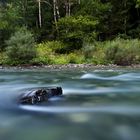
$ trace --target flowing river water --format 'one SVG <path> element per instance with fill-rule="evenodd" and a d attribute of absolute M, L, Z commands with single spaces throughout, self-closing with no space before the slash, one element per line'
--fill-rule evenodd
<path fill-rule="evenodd" d="M 15 69 L 1 69 L 0 72 L 0 140 L 139 140 L 140 138 L 140 69 L 121 69 L 114 69 L 116 70 L 108 69 L 89 69 L 57 70 L 35 69 L 34 70 L 28 69 L 21 70 Z M 43 87 L 49 87 L 51 86 L 61 86 L 63 89 L 63 96 L 52 98 L 49 101 L 34 105 L 22 105 L 18 104 L 19 95 L 31 89 L 37 89 Z"/>

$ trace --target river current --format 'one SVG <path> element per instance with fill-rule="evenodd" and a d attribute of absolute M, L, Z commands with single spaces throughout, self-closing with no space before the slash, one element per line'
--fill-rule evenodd
<path fill-rule="evenodd" d="M 119 68 L 117 69 L 89 69 L 57 70 L 35 69 L 34 70 L 28 69 L 1 69 L 0 72 L 0 140 L 139 140 L 140 138 L 140 69 L 129 69 Z M 47 87 L 51 87 L 52 86 L 61 86 L 63 90 L 63 96 L 52 98 L 48 101 L 34 105 L 22 105 L 18 104 L 18 100 L 21 94 L 29 90 Z"/>

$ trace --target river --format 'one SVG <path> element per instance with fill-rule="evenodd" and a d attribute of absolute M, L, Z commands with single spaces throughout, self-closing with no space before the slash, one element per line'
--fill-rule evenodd
<path fill-rule="evenodd" d="M 140 138 L 140 69 L 126 69 L 122 68 L 112 69 L 87 69 L 59 70 L 55 69 L 50 71 L 46 69 L 14 69 L 1 69 L 0 72 L 0 140 L 139 140 Z M 25 92 L 32 89 L 36 89 L 44 87 L 49 87 L 52 86 L 61 86 L 63 89 L 63 96 L 52 98 L 47 102 L 40 103 L 35 105 L 21 105 L 17 103 L 20 95 Z"/>

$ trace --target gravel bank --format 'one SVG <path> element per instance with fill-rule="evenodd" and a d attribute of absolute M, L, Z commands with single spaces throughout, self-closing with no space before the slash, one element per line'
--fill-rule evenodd
<path fill-rule="evenodd" d="M 140 69 L 140 65 L 123 66 L 119 66 L 111 64 L 109 65 L 101 65 L 85 64 L 68 64 L 64 65 L 42 65 L 36 66 L 32 65 L 28 65 L 12 66 L 0 66 L 0 70 L 15 70 L 30 69 L 28 70 L 37 69 L 41 69 L 56 70 L 60 70 L 67 69 L 71 70 L 76 69 L 102 69 L 100 70 L 105 69 L 118 69 L 122 68 L 135 69 Z"/>

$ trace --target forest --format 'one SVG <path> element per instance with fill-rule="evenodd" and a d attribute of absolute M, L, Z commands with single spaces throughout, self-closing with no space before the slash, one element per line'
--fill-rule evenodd
<path fill-rule="evenodd" d="M 78 64 L 88 63 L 95 64 L 112 64 L 123 65 L 140 64 L 140 0 L 17 0 L 19 1 L 11 0 L 1 0 L 0 3 L 0 65 L 10 65 L 29 64 L 33 65 L 52 64 L 67 64 L 71 63 Z"/>

